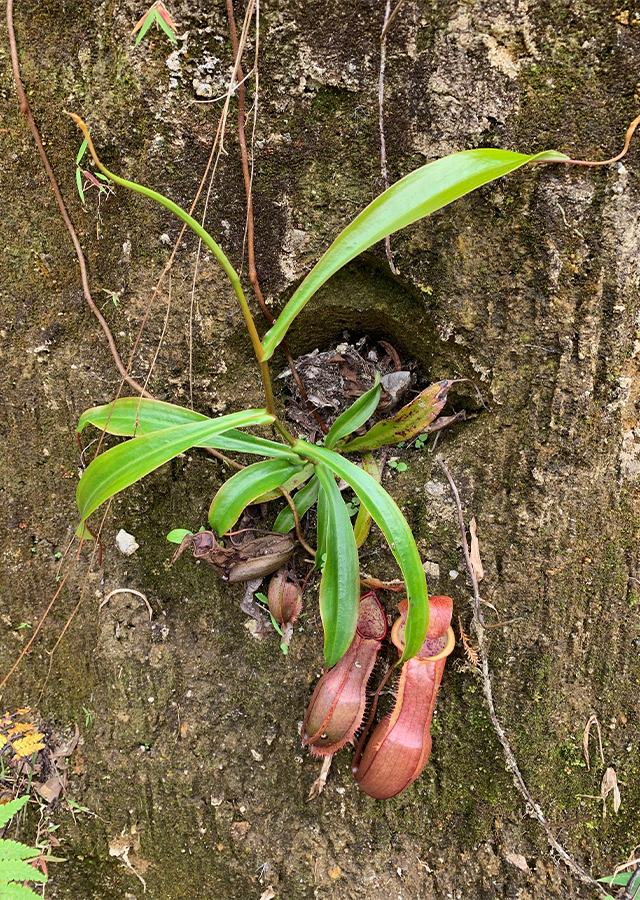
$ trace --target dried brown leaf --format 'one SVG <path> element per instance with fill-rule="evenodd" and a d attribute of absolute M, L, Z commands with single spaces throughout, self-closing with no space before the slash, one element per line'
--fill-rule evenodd
<path fill-rule="evenodd" d="M 506 860 L 517 867 L 523 871 L 530 871 L 530 868 L 524 856 L 520 854 L 514 853 L 510 853 L 506 855 Z"/>
<path fill-rule="evenodd" d="M 272 886 L 269 886 L 260 896 L 259 900 L 272 900 L 277 896 Z"/>
<path fill-rule="evenodd" d="M 470 520 L 469 528 L 471 540 L 470 555 L 471 561 L 477 581 L 480 582 L 484 577 L 484 571 L 480 557 L 479 542 L 477 536 L 477 529 L 475 517 Z"/>
<path fill-rule="evenodd" d="M 595 724 L 597 729 L 599 750 L 603 766 L 605 762 L 602 745 L 601 731 L 599 722 L 596 716 L 592 714 L 586 724 L 583 735 L 583 746 L 587 769 L 590 772 L 590 761 L 588 744 L 591 726 Z"/>
<path fill-rule="evenodd" d="M 314 799 L 321 794 L 326 783 L 333 755 L 328 755 L 323 758 L 321 770 L 319 775 L 312 785 L 309 792 L 308 800 Z"/>
<path fill-rule="evenodd" d="M 62 775 L 55 775 L 42 784 L 33 782 L 32 785 L 37 793 L 50 805 L 58 799 L 66 786 L 66 776 Z"/>
<path fill-rule="evenodd" d="M 619 792 L 616 772 L 612 767 L 608 767 L 603 776 L 601 784 L 601 793 L 602 799 L 606 799 L 611 792 L 614 791 L 614 810 L 617 811 L 615 808 L 616 802 L 616 792 L 618 796 L 618 808 L 619 806 Z"/>

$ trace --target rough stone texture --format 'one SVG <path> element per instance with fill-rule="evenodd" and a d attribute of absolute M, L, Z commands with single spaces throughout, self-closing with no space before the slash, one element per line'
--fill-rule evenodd
<path fill-rule="evenodd" d="M 401 276 L 390 278 L 381 248 L 334 278 L 290 332 L 295 352 L 329 347 L 346 329 L 388 339 L 431 380 L 460 375 L 477 380 L 493 412 L 477 411 L 470 388 L 453 398 L 478 414 L 442 437 L 438 447 L 460 486 L 466 515 L 476 517 L 487 578 L 481 591 L 508 625 L 491 633 L 490 659 L 497 707 L 532 793 L 562 844 L 596 877 L 612 871 L 638 841 L 640 628 L 638 555 L 640 446 L 639 200 L 637 140 L 624 163 L 603 170 L 538 167 L 504 178 L 390 240 Z M 241 590 L 226 588 L 185 557 L 170 569 L 169 529 L 200 526 L 224 472 L 196 450 L 174 461 L 114 501 L 105 518 L 103 567 L 90 569 L 87 549 L 69 578 L 34 649 L 2 692 L 5 708 L 30 705 L 59 729 L 81 726 L 83 743 L 73 758 L 69 796 L 98 816 L 53 811 L 67 864 L 52 869 L 49 897 L 142 898 L 142 884 L 121 862 L 125 849 L 153 899 L 259 897 L 269 884 L 281 898 L 536 898 L 596 896 L 556 862 L 510 781 L 475 678 L 458 653 L 445 672 L 434 724 L 434 752 L 422 777 L 399 799 L 371 802 L 352 785 L 349 753 L 336 757 L 325 794 L 305 802 L 318 767 L 300 748 L 298 726 L 321 665 L 321 636 L 313 591 L 289 656 L 248 636 L 238 606 Z M 86 116 L 108 165 L 189 205 L 209 154 L 219 105 L 195 106 L 192 100 L 223 93 L 231 62 L 224 3 L 182 2 L 171 7 L 181 37 L 176 51 L 155 31 L 134 51 L 129 35 L 145 4 L 18 2 L 15 15 L 24 84 L 89 260 L 91 282 L 126 361 L 153 288 L 179 229 L 168 214 L 121 190 L 97 209 L 95 193 L 82 210 L 73 181 L 79 137 L 64 108 Z M 392 179 L 444 153 L 483 145 L 530 152 L 550 147 L 585 158 L 615 155 L 639 104 L 640 22 L 634 7 L 584 0 L 494 3 L 405 0 L 389 35 L 385 100 L 388 162 Z M 3 565 L 0 658 L 6 672 L 27 640 L 21 623 L 38 621 L 54 592 L 58 561 L 74 531 L 78 455 L 72 431 L 83 408 L 112 399 L 120 382 L 102 334 L 83 302 L 75 258 L 15 98 L 3 30 L 1 173 L 3 199 L 1 284 Z M 261 8 L 260 99 L 255 140 L 256 251 L 264 292 L 276 308 L 343 225 L 380 191 L 377 92 L 382 1 L 281 0 Z M 210 414 L 261 404 L 260 391 L 234 296 L 209 256 L 200 260 L 193 311 L 193 401 Z M 405 510 L 424 558 L 440 566 L 439 593 L 451 593 L 464 624 L 470 617 L 463 566 L 452 503 L 432 454 L 406 450 L 407 473 L 389 475 L 386 484 Z M 196 255 L 195 241 L 185 235 L 174 264 L 168 330 L 149 384 L 156 397 L 189 401 L 189 293 Z M 239 267 L 244 229 L 244 203 L 232 113 L 209 204 L 207 226 Z M 591 712 L 603 726 L 605 763 L 616 769 L 623 796 L 618 816 L 580 795 L 597 795 L 604 766 L 583 767 L 582 732 Z M 135 377 L 145 378 L 163 328 L 167 289 L 153 307 L 132 366 Z M 390 556 L 375 538 L 366 564 L 377 576 L 396 576 Z M 121 557 L 113 541 L 122 527 L 141 545 L 132 558 Z M 142 590 L 155 610 L 152 622 L 138 597 L 120 593 L 98 608 L 111 589 Z M 84 599 L 53 656 L 49 656 L 84 588 Z M 116 308 L 102 288 L 119 293 Z"/>

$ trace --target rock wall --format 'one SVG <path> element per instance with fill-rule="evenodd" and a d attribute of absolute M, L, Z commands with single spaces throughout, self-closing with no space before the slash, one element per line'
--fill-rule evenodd
<path fill-rule="evenodd" d="M 497 709 L 528 785 L 560 841 L 594 877 L 611 873 L 638 841 L 640 627 L 638 555 L 640 444 L 638 370 L 639 190 L 637 140 L 623 162 L 604 169 L 532 168 L 501 179 L 390 239 L 398 276 L 391 276 L 381 247 L 333 278 L 290 332 L 294 353 L 330 347 L 345 331 L 391 340 L 405 360 L 415 359 L 423 381 L 459 376 L 476 380 L 492 411 L 479 409 L 471 388 L 462 386 L 452 401 L 472 414 L 437 443 L 460 488 L 466 517 L 476 516 L 486 576 L 481 586 L 489 621 L 512 623 L 490 632 L 490 663 Z M 245 630 L 239 588 L 226 587 L 185 557 L 169 568 L 172 550 L 163 537 L 173 527 L 199 528 L 225 472 L 196 450 L 172 462 L 114 501 L 106 516 L 101 567 L 84 550 L 31 652 L 2 692 L 5 708 L 30 705 L 60 734 L 78 723 L 83 741 L 72 757 L 68 795 L 93 815 L 51 811 L 67 862 L 51 869 L 50 897 L 143 897 L 142 875 L 151 899 L 260 897 L 269 887 L 281 898 L 595 897 L 557 861 L 515 790 L 483 703 L 482 690 L 459 648 L 447 666 L 434 721 L 433 755 L 422 777 L 395 801 L 371 802 L 352 784 L 349 753 L 336 756 L 326 791 L 312 803 L 305 799 L 319 767 L 300 747 L 298 727 L 323 660 L 315 591 L 287 658 L 273 639 L 259 643 Z M 195 103 L 223 94 L 232 63 L 224 3 L 182 2 L 169 9 L 179 28 L 177 50 L 153 29 L 135 50 L 130 35 L 144 5 L 35 2 L 16 2 L 15 23 L 25 88 L 88 259 L 91 284 L 125 362 L 179 227 L 167 213 L 121 190 L 99 202 L 94 188 L 82 209 L 75 185 L 75 159 L 81 141 L 65 109 L 84 115 L 108 166 L 189 206 L 209 155 L 221 102 Z M 639 106 L 640 19 L 634 9 L 593 2 L 405 2 L 388 34 L 384 116 L 391 181 L 445 153 L 486 145 L 531 152 L 551 147 L 584 159 L 615 155 Z M 102 332 L 84 304 L 75 257 L 18 105 L 8 63 L 3 72 L 1 268 L 3 547 L 0 659 L 7 672 L 56 590 L 56 571 L 76 525 L 74 495 L 79 463 L 73 431 L 83 409 L 113 398 L 120 382 Z M 257 266 L 267 300 L 276 310 L 340 229 L 381 190 L 377 119 L 382 1 L 280 0 L 260 8 L 260 90 L 254 139 Z M 182 237 L 170 281 L 152 307 L 132 365 L 136 379 L 148 375 L 170 303 L 165 335 L 148 387 L 159 398 L 186 403 L 190 395 L 190 314 L 193 309 L 191 382 L 194 407 L 209 414 L 262 403 L 235 297 L 207 253 L 200 258 L 192 303 L 196 242 Z M 406 473 L 388 473 L 386 485 L 403 508 L 434 577 L 430 589 L 453 596 L 457 615 L 468 628 L 470 599 L 452 502 L 432 452 L 405 450 Z M 245 207 L 233 106 L 208 205 L 207 226 L 240 267 Z M 593 712 L 602 724 L 605 764 L 583 765 L 583 728 Z M 615 767 L 623 798 L 618 815 L 581 795 L 598 795 L 605 766 Z M 380 578 L 398 575 L 376 536 L 364 563 Z M 134 534 L 140 549 L 124 559 L 113 542 L 121 527 Z M 144 592 L 153 609 L 153 620 L 137 595 L 108 593 L 124 587 Z M 53 655 L 49 656 L 84 588 L 84 599 Z M 243 64 L 250 69 L 257 44 L 251 30 Z"/>

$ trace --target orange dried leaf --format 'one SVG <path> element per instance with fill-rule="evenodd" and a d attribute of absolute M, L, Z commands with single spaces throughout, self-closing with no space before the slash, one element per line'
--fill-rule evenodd
<path fill-rule="evenodd" d="M 36 732 L 32 732 L 13 742 L 12 745 L 16 758 L 28 757 L 34 753 L 45 748 L 43 741 L 44 736 L 40 733 Z"/>

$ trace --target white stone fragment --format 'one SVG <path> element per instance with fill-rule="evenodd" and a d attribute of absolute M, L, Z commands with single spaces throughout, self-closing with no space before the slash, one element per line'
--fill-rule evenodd
<path fill-rule="evenodd" d="M 126 556 L 131 556 L 138 549 L 139 545 L 135 540 L 134 536 L 121 529 L 116 536 L 116 544 L 119 550 Z"/>

